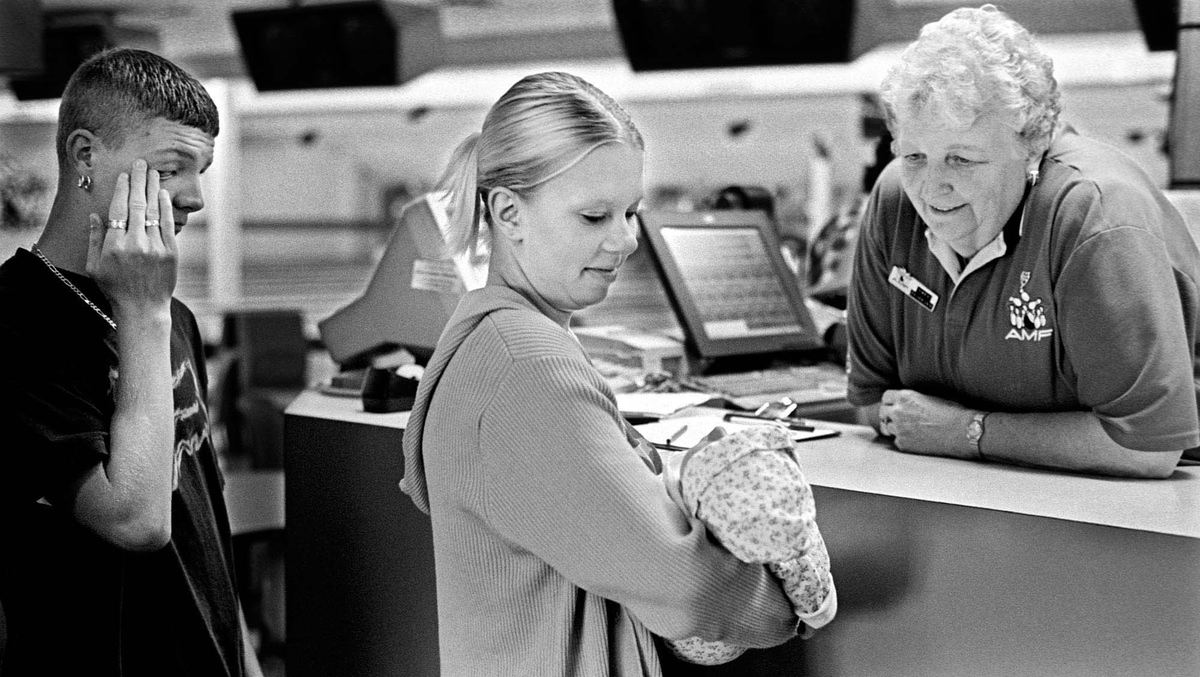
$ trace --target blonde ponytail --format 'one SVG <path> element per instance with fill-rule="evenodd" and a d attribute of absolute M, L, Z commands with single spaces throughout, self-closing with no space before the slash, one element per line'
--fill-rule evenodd
<path fill-rule="evenodd" d="M 482 206 L 477 182 L 478 164 L 478 144 L 480 133 L 471 133 L 455 150 L 445 170 L 435 186 L 435 191 L 448 195 L 448 214 L 450 225 L 449 245 L 452 253 L 476 252 L 481 226 Z"/>

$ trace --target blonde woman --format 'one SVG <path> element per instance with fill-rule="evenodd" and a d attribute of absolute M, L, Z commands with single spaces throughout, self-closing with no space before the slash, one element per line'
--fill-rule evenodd
<path fill-rule="evenodd" d="M 541 73 L 518 81 L 490 110 L 479 133 L 471 135 L 455 152 L 441 185 L 457 200 L 452 215 L 462 251 L 490 239 L 490 265 L 487 286 L 465 296 L 448 325 L 423 377 L 404 438 L 405 474 L 401 487 L 432 519 L 436 568 L 441 666 L 446 675 L 658 675 L 662 670 L 653 635 L 676 639 L 694 636 L 757 648 L 779 644 L 798 634 L 798 620 L 778 581 L 760 564 L 745 564 L 717 545 L 676 507 L 619 413 L 612 393 L 569 330 L 572 313 L 603 300 L 624 262 L 637 246 L 635 215 L 643 196 L 643 140 L 629 116 L 612 99 L 582 79 L 563 73 Z"/>

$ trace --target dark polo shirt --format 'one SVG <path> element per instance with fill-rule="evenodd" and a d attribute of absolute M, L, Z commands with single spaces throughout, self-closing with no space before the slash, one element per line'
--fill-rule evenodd
<path fill-rule="evenodd" d="M 1200 254 L 1180 215 L 1137 166 L 1117 150 L 1069 131 L 1056 138 L 1041 166 L 1041 179 L 1006 225 L 997 245 L 1004 252 L 981 266 L 975 261 L 957 283 L 931 250 L 925 225 L 901 188 L 898 166 L 894 163 L 880 176 L 864 214 L 849 302 L 849 400 L 860 407 L 879 401 L 884 390 L 905 387 L 989 411 L 1027 412 L 1091 410 L 1099 417 L 1107 434 L 1124 447 L 1143 450 L 1176 450 L 1200 446 L 1200 417 L 1197 412 L 1197 328 L 1200 318 Z M 909 294 L 888 281 L 907 272 Z"/>

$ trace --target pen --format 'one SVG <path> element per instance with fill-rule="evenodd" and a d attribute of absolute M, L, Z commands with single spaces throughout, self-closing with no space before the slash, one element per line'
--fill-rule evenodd
<path fill-rule="evenodd" d="M 812 432 L 816 428 L 802 423 L 773 418 L 755 416 L 748 414 L 728 413 L 723 416 L 723 420 L 730 422 L 737 422 L 753 424 L 760 424 L 767 423 L 780 425 L 794 431 Z"/>
<path fill-rule="evenodd" d="M 666 445 L 670 446 L 674 440 L 676 440 L 686 432 L 688 425 L 685 424 L 680 428 L 672 434 L 667 437 L 665 441 Z"/>

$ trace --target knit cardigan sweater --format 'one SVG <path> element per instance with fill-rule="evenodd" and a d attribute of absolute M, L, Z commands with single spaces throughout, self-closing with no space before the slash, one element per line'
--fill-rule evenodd
<path fill-rule="evenodd" d="M 500 285 L 469 292 L 453 315 L 425 372 L 404 437 L 405 475 L 400 487 L 431 517 L 435 556 L 441 669 L 444 675 L 658 675 L 662 672 L 652 635 L 675 639 L 694 636 L 757 648 L 779 644 L 796 635 L 798 620 L 780 585 L 763 566 L 741 562 L 710 540 L 702 525 L 684 515 L 668 496 L 663 483 L 635 452 L 611 391 L 567 329 L 553 322 L 517 291 Z"/>

